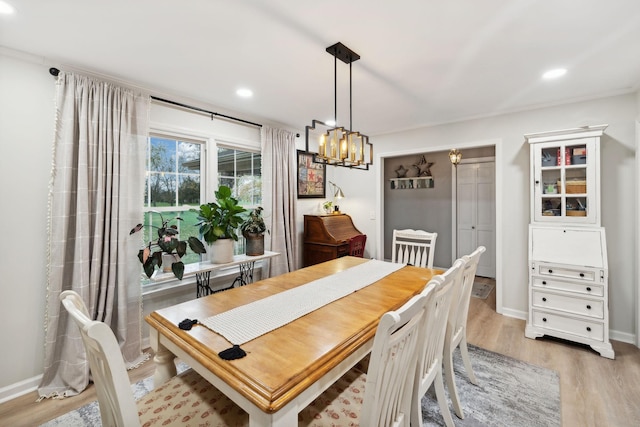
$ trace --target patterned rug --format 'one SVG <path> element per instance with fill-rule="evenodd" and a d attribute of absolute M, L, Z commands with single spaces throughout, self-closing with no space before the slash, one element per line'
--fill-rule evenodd
<path fill-rule="evenodd" d="M 454 368 L 456 372 L 456 381 L 465 416 L 464 420 L 457 419 L 449 400 L 449 406 L 456 426 L 490 427 L 541 427 L 560 426 L 560 403 L 559 378 L 556 372 L 473 346 L 468 346 L 473 367 L 479 382 L 478 386 L 471 384 L 467 379 L 458 351 L 454 355 Z M 41 427 L 70 427 L 101 426 L 98 404 L 93 402 L 42 425 Z M 422 400 L 424 426 L 443 426 L 444 424 L 437 402 L 430 392 Z M 135 397 L 139 398 L 152 389 L 152 378 L 149 377 L 132 385 Z M 178 370 L 185 369 L 183 364 Z"/>
<path fill-rule="evenodd" d="M 494 288 L 495 285 L 486 283 L 474 282 L 472 289 L 471 296 L 477 298 L 482 299 L 486 299 Z"/>
<path fill-rule="evenodd" d="M 465 417 L 462 421 L 455 415 L 450 399 L 449 406 L 455 426 L 492 427 L 549 427 L 561 425 L 561 418 L 559 377 L 557 372 L 530 364 L 474 346 L 468 345 L 472 366 L 478 380 L 478 385 L 473 385 L 467 378 L 458 349 L 454 354 L 454 362 L 455 380 Z M 432 388 L 422 400 L 424 426 L 445 426 Z"/>

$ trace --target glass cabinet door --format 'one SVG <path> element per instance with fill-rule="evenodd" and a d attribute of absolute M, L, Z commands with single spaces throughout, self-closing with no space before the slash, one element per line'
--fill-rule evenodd
<path fill-rule="evenodd" d="M 534 197 L 534 218 L 536 222 L 594 222 L 594 215 L 590 215 L 589 206 L 593 199 L 595 176 L 594 166 L 588 155 L 595 143 L 593 138 L 584 139 L 532 144 L 534 185 L 533 193 Z"/>

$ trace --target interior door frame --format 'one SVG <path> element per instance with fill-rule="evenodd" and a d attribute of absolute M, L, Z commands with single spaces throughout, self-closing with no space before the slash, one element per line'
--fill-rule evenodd
<path fill-rule="evenodd" d="M 384 163 L 386 158 L 434 152 L 448 151 L 453 148 L 466 149 L 493 146 L 495 162 L 495 205 L 496 271 L 496 312 L 504 315 L 503 304 L 503 266 L 502 262 L 503 246 L 503 231 L 501 226 L 503 214 L 502 164 L 504 163 L 503 142 L 502 137 L 493 139 L 429 147 L 425 146 L 399 151 L 381 153 L 375 154 L 376 173 L 376 207 L 378 220 L 376 226 L 376 253 L 383 258 L 384 250 L 384 203 L 386 187 L 384 180 Z"/>
<path fill-rule="evenodd" d="M 452 176 L 452 255 L 452 259 L 457 259 L 457 232 L 458 226 L 457 203 L 457 168 L 453 166 L 451 170 Z M 490 157 L 483 157 L 468 159 L 462 159 L 460 164 L 494 163 L 494 182 L 496 179 L 496 159 L 495 155 Z M 494 235 L 496 251 L 495 257 L 497 263 L 497 222 L 494 217 Z M 496 204 L 497 194 L 494 197 L 494 216 L 497 216 L 497 209 Z M 497 264 L 494 270 L 497 277 Z"/>

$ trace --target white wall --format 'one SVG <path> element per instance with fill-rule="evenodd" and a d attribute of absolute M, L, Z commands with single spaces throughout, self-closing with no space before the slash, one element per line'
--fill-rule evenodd
<path fill-rule="evenodd" d="M 502 139 L 502 162 L 496 166 L 501 169 L 504 191 L 503 233 L 504 306 L 515 312 L 526 312 L 527 230 L 529 210 L 529 157 L 523 134 L 533 132 L 605 123 L 609 124 L 603 143 L 603 176 L 602 181 L 603 225 L 607 228 L 611 289 L 612 338 L 632 340 L 635 333 L 634 311 L 636 302 L 634 263 L 638 259 L 633 238 L 637 226 L 634 151 L 634 121 L 638 116 L 638 99 L 634 94 L 580 103 L 375 137 L 371 139 L 377 152 L 403 151 L 433 146 L 454 146 L 483 140 Z M 4 347 L 0 357 L 0 400 L 15 392 L 36 386 L 42 373 L 44 332 L 43 327 L 46 287 L 46 226 L 48 185 L 50 177 L 54 120 L 54 78 L 48 74 L 48 66 L 41 61 L 0 50 L 0 179 L 4 183 L 0 188 L 0 220 L 4 245 L 0 245 L 0 268 L 3 274 L 0 289 L 0 340 Z M 347 197 L 341 203 L 341 209 L 351 215 L 357 227 L 368 236 L 366 256 L 376 257 L 377 219 L 376 164 L 368 171 L 327 167 L 327 177 L 341 186 Z M 317 213 L 321 198 L 298 201 L 297 218 L 301 243 L 303 213 Z M 297 142 L 302 149 L 304 142 L 302 137 Z"/>
<path fill-rule="evenodd" d="M 610 307 L 612 338 L 634 342 L 635 326 L 635 269 L 636 251 L 634 238 L 636 223 L 635 202 L 634 198 L 636 193 L 634 156 L 635 152 L 635 136 L 636 98 L 634 94 L 614 97 L 438 126 L 379 136 L 372 140 L 377 153 L 390 153 L 414 149 L 419 152 L 427 147 L 459 147 L 466 144 L 501 138 L 501 156 L 496 165 L 502 177 L 503 197 L 502 222 L 496 225 L 502 228 L 502 255 L 503 305 L 505 313 L 521 317 L 527 312 L 527 232 L 529 221 L 529 148 L 522 135 L 528 133 L 578 127 L 586 125 L 609 124 L 602 139 L 602 219 L 607 233 L 611 292 Z M 353 173 L 350 183 L 354 188 L 364 186 L 369 179 Z"/>
<path fill-rule="evenodd" d="M 46 245 L 47 237 L 48 186 L 50 179 L 54 122 L 54 110 L 55 80 L 48 72 L 48 67 L 27 57 L 22 59 L 6 56 L 0 51 L 0 183 L 0 219 L 2 239 L 4 243 L 0 245 L 0 268 L 2 272 L 0 288 L 0 341 L 4 349 L 0 353 L 0 400 L 4 388 L 41 374 L 43 369 L 44 313 L 46 288 L 45 273 L 47 262 Z"/>

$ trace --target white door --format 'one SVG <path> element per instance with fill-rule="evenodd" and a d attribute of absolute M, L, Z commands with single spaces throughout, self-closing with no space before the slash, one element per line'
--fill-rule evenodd
<path fill-rule="evenodd" d="M 457 198 L 457 257 L 469 254 L 481 245 L 486 247 L 486 251 L 481 257 L 476 274 L 479 276 L 495 278 L 495 161 L 478 163 L 462 163 L 457 166 L 456 188 Z"/>

